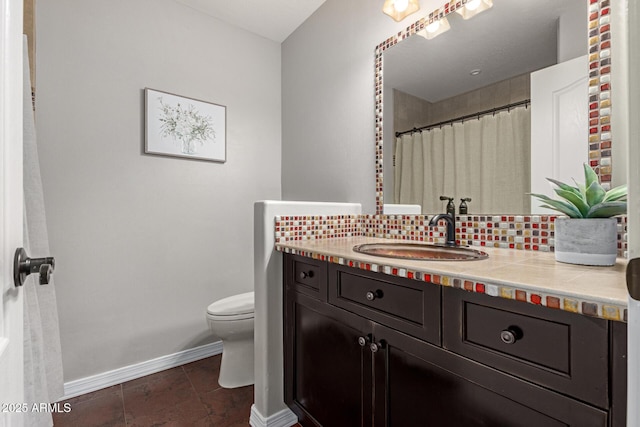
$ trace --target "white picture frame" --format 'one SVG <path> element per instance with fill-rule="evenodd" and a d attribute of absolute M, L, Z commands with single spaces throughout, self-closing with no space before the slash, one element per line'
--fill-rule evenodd
<path fill-rule="evenodd" d="M 225 163 L 226 159 L 226 106 L 182 96 L 145 87 L 145 145 L 144 152 L 147 154 L 186 158 Z"/>

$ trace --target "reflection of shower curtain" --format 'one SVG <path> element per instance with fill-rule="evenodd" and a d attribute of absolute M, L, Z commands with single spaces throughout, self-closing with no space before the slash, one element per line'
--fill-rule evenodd
<path fill-rule="evenodd" d="M 27 279 L 24 285 L 24 360 L 25 400 L 28 405 L 54 402 L 63 396 L 63 381 L 58 316 L 53 278 L 48 285 L 38 285 L 37 274 L 32 274 Z M 24 104 L 23 108 L 24 134 L 23 154 L 24 160 L 24 241 L 25 248 L 31 257 L 39 257 L 50 256 L 44 208 L 44 203 L 36 142 L 26 42 L 25 38 L 24 56 L 25 60 L 24 73 Z M 53 426 L 51 414 L 46 411 L 26 411 L 24 421 L 24 426 Z"/>
<path fill-rule="evenodd" d="M 463 122 L 458 122 L 418 133 L 401 135 L 396 141 L 396 157 L 394 203 L 422 205 L 422 213 L 436 213 L 443 210 L 444 205 L 438 196 L 445 195 L 456 198 L 456 205 L 462 197 L 472 197 L 469 213 L 498 213 L 502 212 L 525 213 L 530 212 L 530 198 L 524 194 L 530 191 L 530 109 L 518 106 L 510 111 L 504 111 Z"/>

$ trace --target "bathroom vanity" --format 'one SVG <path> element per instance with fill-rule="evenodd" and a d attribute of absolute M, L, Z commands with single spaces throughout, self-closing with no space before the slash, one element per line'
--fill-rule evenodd
<path fill-rule="evenodd" d="M 344 257 L 354 239 L 337 239 L 333 249 L 326 242 L 317 247 L 292 242 L 279 248 L 284 253 L 284 322 L 285 400 L 304 426 L 561 426 L 625 426 L 626 405 L 626 323 L 479 292 L 477 288 L 465 290 L 465 282 L 444 281 L 442 275 L 414 272 L 400 261 L 363 256 L 358 263 Z M 462 276 L 462 271 L 504 270 L 498 259 L 491 264 L 481 264 L 490 260 L 450 264 L 422 262 L 423 268 L 437 270 L 443 265 Z M 548 264 L 540 270 L 562 278 L 564 266 Z M 523 271 L 538 254 L 501 254 L 496 257 L 524 256 Z M 567 266 L 569 273 L 582 274 L 585 270 Z"/>

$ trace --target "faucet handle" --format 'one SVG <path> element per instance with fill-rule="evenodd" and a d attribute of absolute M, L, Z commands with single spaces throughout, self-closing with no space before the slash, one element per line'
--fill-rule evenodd
<path fill-rule="evenodd" d="M 440 200 L 448 200 L 447 206 L 446 207 L 446 211 L 451 217 L 455 219 L 455 208 L 454 199 L 453 197 L 445 196 L 440 196 Z"/>

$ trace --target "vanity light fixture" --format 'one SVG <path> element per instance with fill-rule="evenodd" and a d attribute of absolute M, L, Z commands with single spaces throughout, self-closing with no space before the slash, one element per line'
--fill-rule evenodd
<path fill-rule="evenodd" d="M 385 0 L 383 7 L 383 12 L 391 17 L 396 21 L 400 21 L 411 14 L 418 11 L 420 7 L 419 4 L 419 0 Z"/>
<path fill-rule="evenodd" d="M 450 29 L 450 25 L 446 17 L 435 20 L 431 23 L 425 26 L 425 28 L 415 33 L 429 40 L 434 38 Z"/>
<path fill-rule="evenodd" d="M 493 0 L 468 0 L 466 4 L 462 7 L 456 10 L 465 20 L 469 19 L 478 14 L 486 10 L 490 9 L 493 5 Z"/>

